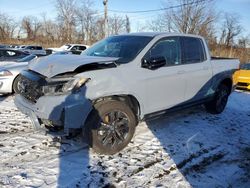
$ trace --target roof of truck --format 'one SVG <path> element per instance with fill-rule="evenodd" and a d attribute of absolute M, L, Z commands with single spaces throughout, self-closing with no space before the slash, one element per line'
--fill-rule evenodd
<path fill-rule="evenodd" d="M 153 37 L 163 35 L 167 35 L 171 36 L 172 35 L 183 36 L 198 37 L 200 36 L 196 35 L 190 34 L 179 33 L 163 32 L 140 32 L 136 33 L 132 33 L 124 34 L 125 35 L 140 36 L 144 36 Z"/>

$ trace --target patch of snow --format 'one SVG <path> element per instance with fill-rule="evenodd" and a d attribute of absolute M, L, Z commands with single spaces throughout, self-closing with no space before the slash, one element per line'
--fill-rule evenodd
<path fill-rule="evenodd" d="M 121 152 L 113 156 L 97 155 L 83 142 L 81 136 L 69 139 L 34 130 L 28 117 L 22 114 L 15 108 L 12 97 L 0 98 L 0 169 L 0 187 L 99 187 L 111 185 L 118 187 L 221 187 L 250 187 L 250 139 L 249 135 L 250 129 L 250 94 L 243 92 L 234 92 L 230 97 L 228 104 L 224 112 L 219 115 L 213 115 L 206 113 L 202 107 L 197 107 L 170 114 L 166 117 L 151 121 L 143 122 L 138 125 L 135 136 L 130 144 Z"/>

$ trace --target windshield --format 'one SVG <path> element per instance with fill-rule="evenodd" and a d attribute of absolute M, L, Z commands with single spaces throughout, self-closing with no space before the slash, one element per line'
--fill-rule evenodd
<path fill-rule="evenodd" d="M 19 62 L 28 62 L 37 57 L 35 56 L 37 55 L 29 55 L 25 57 L 18 60 L 16 61 Z"/>
<path fill-rule="evenodd" d="M 129 62 L 129 61 L 133 60 L 136 56 L 149 42 L 152 38 L 153 37 L 139 36 L 114 36 L 107 38 L 97 43 L 91 47 L 82 52 L 82 55 L 90 56 L 111 57 L 119 57 L 119 58 L 118 62 L 123 63 Z"/>
<path fill-rule="evenodd" d="M 246 63 L 248 64 L 243 64 L 241 67 L 242 70 L 250 70 L 250 63 Z"/>

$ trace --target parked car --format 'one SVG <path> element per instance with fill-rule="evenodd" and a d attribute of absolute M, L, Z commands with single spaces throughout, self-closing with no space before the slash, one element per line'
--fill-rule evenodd
<path fill-rule="evenodd" d="M 8 46 L 1 44 L 0 43 L 0 48 L 6 48 Z"/>
<path fill-rule="evenodd" d="M 16 61 L 8 62 L 3 62 L 6 64 L 2 65 L 0 63 L 0 94 L 5 94 L 14 92 L 13 91 L 13 83 L 21 71 L 27 69 L 28 65 L 29 62 L 37 57 L 38 56 L 32 54 Z"/>
<path fill-rule="evenodd" d="M 67 55 L 74 54 L 70 51 L 58 51 L 60 52 L 56 52 L 50 55 Z"/>
<path fill-rule="evenodd" d="M 20 46 L 16 44 L 12 44 L 7 47 L 9 48 L 18 49 L 19 47 Z"/>
<path fill-rule="evenodd" d="M 0 49 L 0 62 L 3 61 L 12 61 L 23 58 L 29 55 L 29 53 L 18 50 L 13 49 L 1 48 Z"/>
<path fill-rule="evenodd" d="M 22 49 L 26 47 L 26 45 L 22 45 L 16 48 L 21 49 Z"/>
<path fill-rule="evenodd" d="M 49 48 L 46 50 L 51 50 L 51 53 L 53 53 L 61 51 L 70 51 L 74 54 L 81 54 L 81 52 L 85 50 L 89 47 L 88 45 L 76 44 L 67 44 L 65 45 L 64 45 L 59 48 Z"/>
<path fill-rule="evenodd" d="M 42 55 L 42 56 L 46 55 L 46 53 L 45 49 L 42 48 L 44 47 L 39 46 L 29 45 L 27 46 L 21 46 L 20 50 L 21 50 L 28 53 L 38 55 L 38 56 Z"/>
<path fill-rule="evenodd" d="M 23 113 L 28 114 L 36 127 L 43 125 L 47 127 L 62 127 L 67 134 L 73 129 L 81 128 L 90 145 L 96 152 L 104 154 L 113 154 L 123 149 L 131 140 L 139 121 L 163 115 L 170 111 L 200 104 L 204 104 L 208 112 L 215 114 L 221 113 L 226 106 L 228 98 L 233 88 L 232 76 L 235 70 L 239 68 L 239 61 L 235 59 L 213 59 L 203 37 L 193 35 L 162 33 L 134 33 L 109 37 L 99 42 L 88 49 L 80 56 L 69 55 L 63 56 L 49 56 L 29 65 L 29 70 L 23 71 L 16 81 L 16 91 L 15 104 Z"/>
<path fill-rule="evenodd" d="M 240 90 L 250 90 L 250 63 L 245 63 L 247 64 L 242 64 L 239 71 L 235 72 L 234 77 L 234 81 L 236 84 L 236 88 Z"/>

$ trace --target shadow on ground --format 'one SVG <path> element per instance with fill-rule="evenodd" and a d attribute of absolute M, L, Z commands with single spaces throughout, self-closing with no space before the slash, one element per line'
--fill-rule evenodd
<path fill-rule="evenodd" d="M 34 131 L 31 128 L 27 131 L 22 132 L 21 126 L 23 126 L 22 122 L 17 124 L 18 119 L 15 119 L 16 123 L 13 128 L 21 131 L 11 131 L 7 134 L 1 134 L 0 143 L 1 164 L 0 181 L 0 185 L 14 187 L 18 186 L 49 187 L 108 187 L 112 186 L 121 187 L 249 187 L 250 183 L 249 173 L 250 123 L 250 105 L 246 106 L 250 101 L 249 95 L 244 93 L 234 93 L 230 98 L 228 106 L 223 114 L 214 116 L 207 113 L 202 107 L 198 107 L 173 113 L 165 117 L 151 121 L 143 122 L 138 125 L 135 136 L 131 143 L 121 152 L 113 156 L 96 155 L 82 140 L 80 135 L 70 139 L 52 134 L 46 135 L 40 132 Z M 8 113 L 10 119 L 17 113 L 11 109 Z M 1 118 L 6 115 L 1 111 Z"/>
<path fill-rule="evenodd" d="M 62 155 L 60 159 L 60 175 L 58 180 L 58 184 L 63 186 L 98 187 L 107 187 L 111 186 L 122 187 L 148 187 L 152 186 L 163 187 L 246 187 L 250 184 L 249 175 L 249 155 L 248 151 L 250 144 L 250 140 L 247 134 L 250 130 L 250 112 L 243 108 L 235 112 L 235 105 L 231 103 L 222 115 L 213 115 L 207 114 L 202 107 L 198 107 L 169 114 L 167 117 L 141 123 L 137 128 L 136 135 L 132 142 L 121 152 L 113 156 L 107 156 L 97 155 L 88 149 L 64 156 Z M 72 183 L 68 184 L 67 179 L 72 179 Z M 245 151 L 245 155 L 242 155 L 242 151 Z"/>

